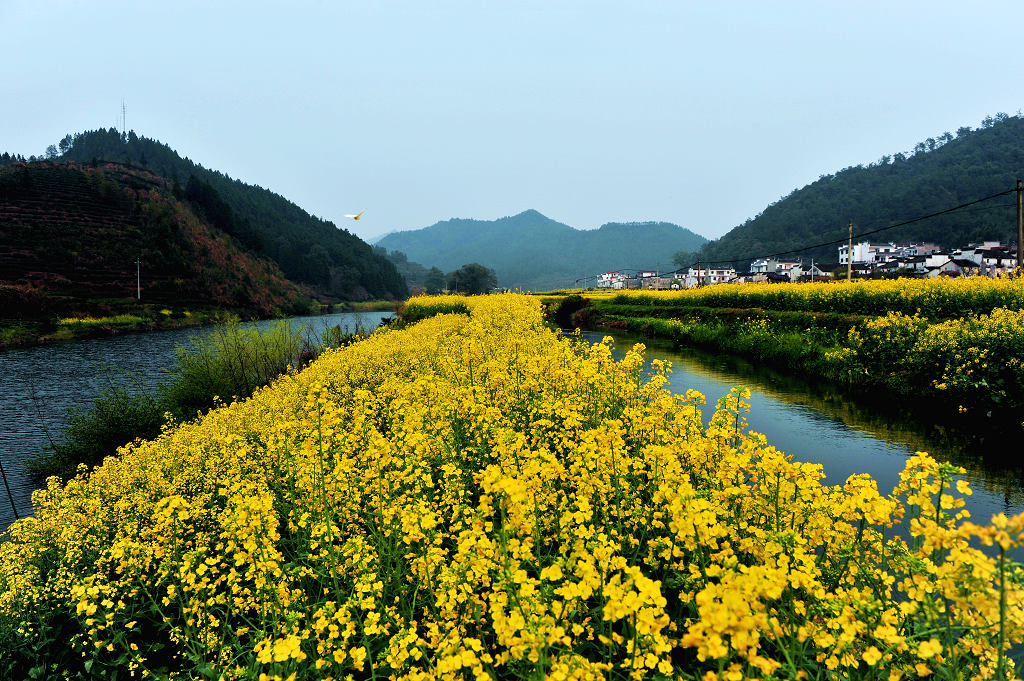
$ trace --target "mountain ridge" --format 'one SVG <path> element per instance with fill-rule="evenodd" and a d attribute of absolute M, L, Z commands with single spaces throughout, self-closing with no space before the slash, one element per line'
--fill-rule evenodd
<path fill-rule="evenodd" d="M 596 229 L 578 229 L 552 219 L 531 208 L 514 215 L 489 220 L 451 218 L 420 229 L 392 232 L 375 242 L 378 247 L 401 252 L 412 261 L 450 271 L 468 262 L 477 262 L 496 271 L 500 287 L 536 290 L 573 285 L 576 279 L 617 268 L 654 269 L 670 265 L 674 252 L 681 250 L 697 250 L 707 239 L 681 226 L 659 221 L 624 223 L 609 222 Z"/>

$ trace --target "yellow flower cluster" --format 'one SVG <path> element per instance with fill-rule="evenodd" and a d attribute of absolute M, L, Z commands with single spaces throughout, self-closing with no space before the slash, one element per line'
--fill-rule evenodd
<path fill-rule="evenodd" d="M 916 315 L 910 316 L 895 312 L 868 321 L 859 329 L 852 329 L 848 341 L 849 347 L 857 352 L 856 362 L 866 372 L 879 374 L 897 369 L 931 376 L 931 387 L 955 394 L 962 400 L 1019 406 L 1024 395 L 1024 309 L 995 308 L 989 314 L 969 315 L 932 324 Z"/>
<path fill-rule="evenodd" d="M 636 305 L 692 305 L 696 306 L 837 312 L 872 315 L 895 311 L 910 315 L 917 313 L 927 317 L 955 317 L 969 312 L 986 313 L 997 307 L 1024 309 L 1024 278 L 961 277 L 953 279 L 943 278 L 876 280 L 821 282 L 780 285 L 748 284 L 725 284 L 680 290 L 655 292 L 639 290 L 619 291 L 608 297 L 614 302 Z M 595 297 L 588 291 L 586 297 Z"/>
<path fill-rule="evenodd" d="M 328 353 L 304 370 L 193 422 L 168 426 L 156 441 L 134 443 L 93 471 L 35 494 L 36 516 L 14 524 L 0 550 L 0 670 L 15 670 L 19 651 L 46 651 L 32 663 L 51 678 L 104 678 L 116 667 L 122 678 L 484 680 L 503 678 L 616 679 L 916 678 L 940 671 L 950 678 L 988 678 L 1015 673 L 1004 651 L 1024 638 L 1024 583 L 1011 553 L 1024 542 L 1024 517 L 998 517 L 986 527 L 967 523 L 959 471 L 921 454 L 909 460 L 896 491 L 883 496 L 868 476 L 854 476 L 842 486 L 824 486 L 821 466 L 797 463 L 743 427 L 747 392 L 738 388 L 722 399 L 705 427 L 699 392 L 675 395 L 665 390 L 667 364 L 645 373 L 641 344 L 615 361 L 609 342 L 590 344 L 546 329 L 536 299 L 504 295 L 458 299 L 471 314 L 442 314 Z"/>

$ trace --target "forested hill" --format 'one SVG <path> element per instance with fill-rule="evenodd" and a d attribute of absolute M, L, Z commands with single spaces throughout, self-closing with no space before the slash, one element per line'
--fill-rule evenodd
<path fill-rule="evenodd" d="M 608 223 L 595 230 L 578 230 L 548 218 L 533 209 L 520 214 L 491 221 L 464 219 L 452 219 L 418 230 L 390 233 L 375 244 L 391 251 L 401 251 L 411 260 L 447 271 L 453 270 L 466 263 L 476 262 L 496 271 L 500 286 L 530 290 L 540 290 L 570 285 L 578 278 L 616 269 L 665 269 L 670 267 L 672 254 L 678 251 L 696 251 L 706 239 L 680 226 L 664 222 Z"/>
<path fill-rule="evenodd" d="M 142 304 L 187 309 L 227 308 L 249 316 L 263 317 L 308 309 L 310 291 L 287 279 L 276 265 L 243 249 L 238 242 L 197 215 L 188 203 L 174 198 L 166 181 L 144 170 L 106 162 L 92 166 L 70 162 L 37 161 L 0 166 L 0 319 L 39 319 L 73 315 L 136 312 Z"/>
<path fill-rule="evenodd" d="M 848 238 L 848 221 L 853 219 L 854 233 L 876 229 L 935 212 L 1013 188 L 1017 178 L 1024 176 L 1024 117 L 1000 114 L 985 119 L 977 130 L 965 127 L 919 142 L 911 152 L 893 154 L 868 165 L 847 168 L 821 178 L 768 206 L 763 212 L 714 241 L 704 244 L 701 257 L 706 261 L 756 258 L 823 242 Z M 952 248 L 986 240 L 1016 241 L 1016 212 L 1013 194 L 966 209 L 866 237 L 872 241 L 924 241 Z M 795 255 L 837 261 L 837 246 L 827 246 Z"/>
<path fill-rule="evenodd" d="M 373 252 L 372 248 L 358 237 L 330 222 L 312 216 L 298 206 L 270 190 L 247 184 L 183 158 L 166 144 L 131 133 L 124 135 L 113 129 L 91 131 L 66 137 L 60 143 L 61 159 L 89 164 L 104 160 L 140 166 L 167 179 L 183 190 L 188 189 L 190 199 L 203 205 L 204 212 L 221 228 L 242 242 L 246 247 L 275 261 L 288 278 L 312 286 L 322 294 L 346 300 L 404 298 L 408 292 L 404 281 L 391 261 Z"/>

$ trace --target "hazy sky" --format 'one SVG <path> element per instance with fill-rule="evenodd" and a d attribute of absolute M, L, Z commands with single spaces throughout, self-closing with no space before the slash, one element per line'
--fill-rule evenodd
<path fill-rule="evenodd" d="M 1003 111 L 1012 114 L 1024 106 L 1019 4 L 1007 2 L 671 2 L 382 0 L 262 2 L 0 0 L 0 151 L 39 155 L 69 132 L 119 125 L 123 99 L 128 129 L 167 143 L 185 157 L 244 181 L 266 187 L 369 240 L 391 230 L 420 228 L 451 217 L 493 219 L 532 208 L 576 228 L 591 228 L 610 221 L 667 220 L 715 239 L 768 204 L 825 174 L 913 147 L 917 142 Z M 366 210 L 358 224 L 342 215 Z"/>

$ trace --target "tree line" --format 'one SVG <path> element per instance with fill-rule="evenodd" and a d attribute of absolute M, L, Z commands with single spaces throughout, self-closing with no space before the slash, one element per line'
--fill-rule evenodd
<path fill-rule="evenodd" d="M 487 293 L 496 288 L 498 281 L 496 271 L 478 263 L 469 263 L 447 273 L 435 266 L 427 268 L 420 264 L 409 260 L 404 252 L 397 250 L 389 251 L 381 246 L 375 246 L 374 250 L 378 254 L 389 259 L 404 277 L 413 292 L 419 291 L 431 295 L 448 292 L 472 295 Z"/>
<path fill-rule="evenodd" d="M 789 193 L 717 240 L 709 242 L 697 251 L 678 253 L 677 264 L 691 264 L 698 258 L 710 263 L 762 257 L 823 242 L 847 238 L 849 220 L 854 221 L 854 232 L 875 229 L 939 211 L 1012 188 L 1020 174 L 1024 150 L 1024 116 L 1001 113 L 986 117 L 976 130 L 966 126 L 919 141 L 911 151 L 883 155 L 877 162 L 845 168 Z M 1012 197 L 880 233 L 873 239 L 897 242 L 930 242 L 948 248 L 989 240 L 1016 241 L 1016 211 Z M 831 245 L 802 251 L 794 256 L 835 262 L 838 247 Z"/>
<path fill-rule="evenodd" d="M 373 252 L 372 248 L 358 237 L 326 220 L 311 215 L 287 199 L 263 187 L 247 184 L 181 156 L 165 143 L 137 135 L 133 130 L 125 133 L 109 128 L 68 135 L 55 145 L 56 159 L 95 164 L 101 161 L 109 161 L 142 167 L 168 180 L 179 198 L 187 200 L 219 228 L 230 234 L 247 248 L 276 262 L 289 279 L 310 285 L 325 295 L 345 299 L 401 299 L 408 295 L 408 287 L 393 263 Z"/>

